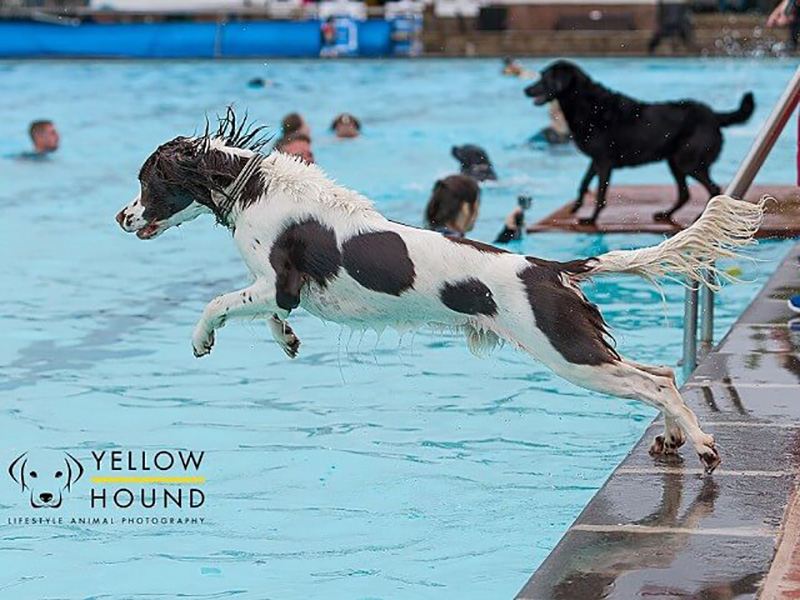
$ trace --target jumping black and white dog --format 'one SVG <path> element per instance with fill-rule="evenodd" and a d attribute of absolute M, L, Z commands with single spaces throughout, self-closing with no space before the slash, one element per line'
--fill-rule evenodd
<path fill-rule="evenodd" d="M 636 398 L 661 410 L 665 416 L 665 432 L 654 439 L 651 454 L 675 453 L 687 437 L 709 472 L 721 462 L 712 436 L 703 432 L 695 415 L 681 399 L 671 369 L 638 364 L 619 356 L 600 311 L 581 293 L 580 284 L 591 277 L 627 272 L 651 279 L 667 276 L 701 279 L 701 272 L 720 258 L 734 256 L 736 248 L 750 243 L 761 221 L 763 206 L 718 195 L 693 226 L 656 246 L 566 262 L 556 262 L 511 253 L 474 241 L 450 237 L 386 220 L 366 198 L 329 180 L 319 168 L 278 152 L 261 156 L 257 130 L 249 133 L 230 111 L 216 133 L 174 139 L 157 148 L 144 164 L 139 175 L 141 192 L 115 217 L 123 229 L 147 240 L 204 213 L 212 213 L 229 231 L 255 281 L 250 287 L 220 296 L 208 303 L 194 333 L 192 344 L 196 357 L 210 353 L 218 330 L 230 319 L 266 317 L 275 340 L 291 358 L 297 354 L 299 341 L 285 320 L 298 306 L 321 318 L 357 328 L 437 326 L 462 330 L 471 349 L 477 353 L 506 342 L 538 359 L 560 376 L 584 388 L 624 398 Z"/>

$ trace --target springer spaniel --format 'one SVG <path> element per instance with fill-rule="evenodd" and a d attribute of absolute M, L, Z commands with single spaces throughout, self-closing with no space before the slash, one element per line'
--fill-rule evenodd
<path fill-rule="evenodd" d="M 653 280 L 663 277 L 684 277 L 703 282 L 706 269 L 725 279 L 726 273 L 714 271 L 714 260 L 735 256 L 736 249 L 750 243 L 762 220 L 764 201 L 754 204 L 723 196 L 712 198 L 702 216 L 689 228 L 654 246 L 561 263 L 512 253 L 475 241 L 451 237 L 390 221 L 380 214 L 368 199 L 329 180 L 319 168 L 278 152 L 262 155 L 261 127 L 253 130 L 239 123 L 230 108 L 216 132 L 194 137 L 178 137 L 157 148 L 144 163 L 139 174 L 141 193 L 115 217 L 123 229 L 143 239 L 153 239 L 167 230 L 209 212 L 228 229 L 255 281 L 250 287 L 214 298 L 206 307 L 192 338 L 193 353 L 200 358 L 212 350 L 216 331 L 230 319 L 266 317 L 273 337 L 290 358 L 297 356 L 299 340 L 285 320 L 299 306 L 318 317 L 357 328 L 444 326 L 462 331 L 475 354 L 506 342 L 536 358 L 562 377 L 586 389 L 620 397 L 639 399 L 665 414 L 665 432 L 654 439 L 650 451 L 654 455 L 676 453 L 687 437 L 709 473 L 721 462 L 713 437 L 702 430 L 697 418 L 680 396 L 672 369 L 639 364 L 619 356 L 600 310 L 583 295 L 579 284 L 593 277 L 624 272 Z"/>

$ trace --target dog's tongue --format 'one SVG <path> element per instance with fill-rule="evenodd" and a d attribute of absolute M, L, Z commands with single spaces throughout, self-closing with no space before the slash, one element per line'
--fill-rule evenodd
<path fill-rule="evenodd" d="M 157 232 L 158 228 L 158 224 L 155 222 L 149 222 L 146 226 L 139 230 L 136 234 L 140 239 L 148 239 L 153 236 Z"/>

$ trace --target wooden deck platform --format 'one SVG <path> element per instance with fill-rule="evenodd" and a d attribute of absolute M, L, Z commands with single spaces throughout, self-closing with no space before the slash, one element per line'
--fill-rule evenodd
<path fill-rule="evenodd" d="M 654 221 L 653 216 L 656 212 L 668 209 L 676 200 L 677 193 L 675 185 L 628 185 L 609 187 L 606 208 L 600 215 L 595 227 L 578 225 L 578 218 L 589 217 L 594 209 L 594 196 L 591 191 L 577 215 L 570 214 L 571 202 L 528 228 L 529 233 L 554 231 L 596 233 L 673 233 L 691 224 L 701 213 L 708 199 L 707 193 L 699 186 L 690 186 L 691 199 L 675 216 L 675 224 Z M 768 204 L 765 219 L 757 237 L 800 237 L 800 188 L 790 185 L 766 185 L 753 185 L 745 198 L 754 201 L 766 193 L 773 196 L 778 200 Z"/>

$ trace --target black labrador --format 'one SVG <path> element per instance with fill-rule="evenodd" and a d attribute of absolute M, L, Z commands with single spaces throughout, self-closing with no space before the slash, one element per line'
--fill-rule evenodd
<path fill-rule="evenodd" d="M 485 150 L 479 146 L 471 144 L 466 144 L 461 146 L 453 146 L 451 150 L 452 155 L 460 164 L 462 174 L 467 175 L 479 181 L 496 180 L 497 176 Z"/>
<path fill-rule="evenodd" d="M 753 93 L 745 93 L 737 110 L 725 113 L 716 112 L 706 105 L 692 100 L 661 103 L 645 103 L 608 89 L 594 81 L 577 66 L 567 61 L 558 60 L 541 72 L 540 80 L 525 89 L 525 94 L 533 98 L 536 106 L 558 99 L 576 144 L 592 161 L 580 185 L 578 197 L 572 209 L 573 214 L 580 209 L 594 175 L 599 176 L 596 206 L 592 217 L 579 220 L 581 224 L 593 226 L 604 206 L 612 169 L 666 160 L 678 186 L 678 201 L 671 209 L 654 214 L 655 221 L 670 221 L 673 214 L 687 202 L 690 195 L 686 180 L 689 175 L 702 184 L 712 197 L 720 193 L 720 189 L 712 180 L 708 171 L 719 155 L 722 145 L 721 127 L 746 122 L 754 112 Z"/>

